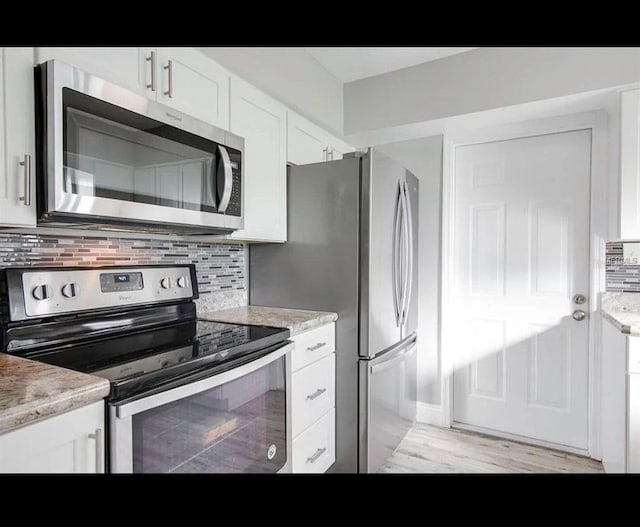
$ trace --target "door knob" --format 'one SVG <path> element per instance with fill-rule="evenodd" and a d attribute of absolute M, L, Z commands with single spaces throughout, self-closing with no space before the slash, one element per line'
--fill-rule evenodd
<path fill-rule="evenodd" d="M 585 319 L 586 317 L 586 313 L 582 310 L 575 310 L 572 314 L 573 319 L 577 321 L 581 321 Z"/>
<path fill-rule="evenodd" d="M 573 298 L 573 302 L 578 305 L 583 304 L 586 302 L 586 296 L 582 294 L 575 294 Z"/>

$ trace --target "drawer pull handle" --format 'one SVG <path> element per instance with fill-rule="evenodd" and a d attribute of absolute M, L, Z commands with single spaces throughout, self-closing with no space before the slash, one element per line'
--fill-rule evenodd
<path fill-rule="evenodd" d="M 315 399 L 327 391 L 326 387 L 322 389 L 317 389 L 314 393 L 307 396 L 306 399 L 309 400 L 313 400 Z"/>
<path fill-rule="evenodd" d="M 308 457 L 306 462 L 309 463 L 314 463 L 325 453 L 327 449 L 325 448 L 319 448 L 312 456 Z"/>
<path fill-rule="evenodd" d="M 96 473 L 103 473 L 104 471 L 103 461 L 104 457 L 103 450 L 103 439 L 102 428 L 97 428 L 94 433 L 88 434 L 89 439 L 95 440 L 95 453 Z"/>
<path fill-rule="evenodd" d="M 327 343 L 325 342 L 320 342 L 316 344 L 316 345 L 308 347 L 307 350 L 308 351 L 315 351 L 327 345 Z"/>

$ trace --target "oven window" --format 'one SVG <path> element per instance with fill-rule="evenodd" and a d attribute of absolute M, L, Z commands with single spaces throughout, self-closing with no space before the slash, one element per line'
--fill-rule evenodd
<path fill-rule="evenodd" d="M 192 396 L 137 414 L 132 417 L 133 445 L 133 471 L 137 473 L 269 473 L 278 471 L 287 461 L 286 442 L 285 361 L 283 357 L 258 370 L 238 379 Z"/>
<path fill-rule="evenodd" d="M 64 129 L 63 188 L 66 193 L 209 212 L 217 212 L 217 176 L 223 177 L 217 143 L 64 87 L 63 92 Z M 234 158 L 238 152 L 228 148 L 230 157 Z"/>

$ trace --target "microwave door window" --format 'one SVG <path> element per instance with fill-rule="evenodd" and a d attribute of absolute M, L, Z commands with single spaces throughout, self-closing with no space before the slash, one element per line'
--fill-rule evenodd
<path fill-rule="evenodd" d="M 66 192 L 73 194 L 209 212 L 216 212 L 215 188 L 218 144 L 146 117 L 65 88 L 63 92 L 64 106 L 64 156 L 63 187 Z"/>

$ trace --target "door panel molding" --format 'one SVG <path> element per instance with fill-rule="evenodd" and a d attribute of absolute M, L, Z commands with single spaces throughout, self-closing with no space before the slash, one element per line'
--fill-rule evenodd
<path fill-rule="evenodd" d="M 443 190 L 442 249 L 441 272 L 442 285 L 441 306 L 441 344 L 443 425 L 449 427 L 453 425 L 453 368 L 455 360 L 452 338 L 460 330 L 452 304 L 452 291 L 454 270 L 455 166 L 456 147 L 581 130 L 591 130 L 591 161 L 589 243 L 589 294 L 591 301 L 589 305 L 590 324 L 589 329 L 588 413 L 588 450 L 580 452 L 596 459 L 601 459 L 600 400 L 600 381 L 601 359 L 600 339 L 601 325 L 600 317 L 595 316 L 598 306 L 598 293 L 604 290 L 604 265 L 597 264 L 604 261 L 604 242 L 616 236 L 617 225 L 611 220 L 618 217 L 619 203 L 615 203 L 613 212 L 609 204 L 609 195 L 612 189 L 607 177 L 610 162 L 609 158 L 613 152 L 608 143 L 611 132 L 607 110 L 587 112 L 467 131 L 459 130 L 446 134 L 443 141 Z M 474 186 L 489 186 L 494 182 L 480 172 L 472 174 Z M 568 451 L 577 450 L 570 447 L 561 447 Z M 471 425 L 464 428 L 475 429 Z"/>

